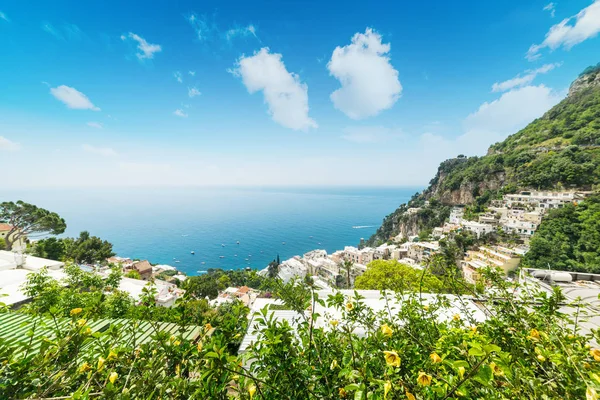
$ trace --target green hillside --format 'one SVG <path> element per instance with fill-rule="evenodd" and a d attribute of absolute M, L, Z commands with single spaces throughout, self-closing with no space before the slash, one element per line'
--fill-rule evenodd
<path fill-rule="evenodd" d="M 460 157 L 442 162 L 427 189 L 412 198 L 407 205 L 403 205 L 385 218 L 382 225 L 366 244 L 372 245 L 385 241 L 398 234 L 412 235 L 439 225 L 439 221 L 447 217 L 451 205 L 469 205 L 469 211 L 479 212 L 492 199 L 520 189 L 568 189 L 573 188 L 590 189 L 600 185 L 600 64 L 585 71 L 572 83 L 567 97 L 543 116 L 501 142 L 491 146 L 487 155 L 480 157 Z M 409 216 L 405 211 L 411 207 L 421 207 L 418 213 Z"/>

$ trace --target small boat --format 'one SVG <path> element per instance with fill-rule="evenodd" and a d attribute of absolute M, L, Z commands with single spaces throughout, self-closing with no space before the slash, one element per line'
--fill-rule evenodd
<path fill-rule="evenodd" d="M 282 245 L 285 245 L 286 243 L 287 242 L 282 242 Z"/>
<path fill-rule="evenodd" d="M 252 257 L 251 253 L 250 255 L 249 253 L 248 257 Z"/>
<path fill-rule="evenodd" d="M 204 260 L 203 262 L 201 262 L 202 265 L 206 265 L 205 264 Z"/>
<path fill-rule="evenodd" d="M 239 246 L 240 242 L 239 241 L 236 242 Z"/>
<path fill-rule="evenodd" d="M 184 237 L 188 237 L 190 235 L 187 234 L 183 234 L 180 236 Z"/>
<path fill-rule="evenodd" d="M 247 259 L 246 257 L 245 261 L 249 261 L 248 257 Z"/>
<path fill-rule="evenodd" d="M 194 255 L 195 253 L 195 251 L 191 251 L 191 254 Z"/>
<path fill-rule="evenodd" d="M 310 236 L 308 237 L 312 239 L 313 237 L 314 236 Z"/>
<path fill-rule="evenodd" d="M 181 262 L 178 260 L 174 262 L 179 263 Z"/>
<path fill-rule="evenodd" d="M 221 255 L 220 257 L 221 259 L 225 258 L 225 256 Z"/>
<path fill-rule="evenodd" d="M 234 257 L 237 257 L 239 255 L 235 254 Z"/>
<path fill-rule="evenodd" d="M 321 242 L 318 242 L 318 245 L 321 245 Z"/>
<path fill-rule="evenodd" d="M 225 247 L 225 244 L 221 244 L 222 247 Z"/>

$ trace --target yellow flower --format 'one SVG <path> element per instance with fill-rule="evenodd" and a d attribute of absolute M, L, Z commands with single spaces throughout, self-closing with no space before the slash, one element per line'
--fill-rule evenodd
<path fill-rule="evenodd" d="M 463 366 L 462 366 L 458 367 L 459 378 L 460 377 L 462 379 L 464 377 L 465 369 Z"/>
<path fill-rule="evenodd" d="M 381 327 L 381 331 L 383 335 L 389 338 L 390 337 L 393 335 L 393 330 L 389 325 L 385 324 L 384 323 Z"/>
<path fill-rule="evenodd" d="M 538 340 L 540 339 L 540 335 L 538 330 L 536 329 L 531 329 L 530 333 L 528 337 L 530 339 Z"/>
<path fill-rule="evenodd" d="M 71 316 L 75 316 L 79 314 L 83 311 L 82 308 L 75 308 L 71 310 L 70 313 Z"/>
<path fill-rule="evenodd" d="M 477 328 L 478 330 L 477 326 L 471 326 L 470 329 L 471 330 L 473 334 L 477 333 Z"/>
<path fill-rule="evenodd" d="M 197 347 L 198 352 L 201 352 L 203 348 L 203 344 L 202 342 L 198 342 Z"/>
<path fill-rule="evenodd" d="M 118 378 L 118 374 L 116 372 L 112 372 L 109 376 L 109 380 L 113 385 L 114 383 L 117 379 Z"/>
<path fill-rule="evenodd" d="M 433 363 L 437 363 L 442 362 L 442 360 L 440 356 L 436 353 L 435 352 L 430 354 L 430 359 L 431 359 Z"/>
<path fill-rule="evenodd" d="M 180 364 L 177 364 L 175 368 L 176 377 L 177 376 L 181 375 L 180 374 L 181 367 Z"/>
<path fill-rule="evenodd" d="M 110 350 L 109 355 L 108 354 L 107 360 L 109 360 L 109 361 L 117 359 L 118 355 L 117 354 L 114 350 Z"/>
<path fill-rule="evenodd" d="M 461 316 L 458 314 L 454 314 L 453 316 L 453 320 L 455 321 L 459 321 L 461 320 Z"/>
<path fill-rule="evenodd" d="M 81 327 L 85 326 L 87 322 L 86 319 L 79 319 L 77 322 L 78 327 Z"/>
<path fill-rule="evenodd" d="M 384 383 L 384 399 L 386 399 L 388 394 L 392 387 L 391 380 L 390 382 L 389 380 Z"/>
<path fill-rule="evenodd" d="M 340 387 L 338 391 L 341 398 L 345 398 L 347 394 L 344 388 L 342 387 Z"/>
<path fill-rule="evenodd" d="M 106 360 L 102 357 L 100 357 L 98 358 L 97 369 L 100 370 L 103 368 L 103 367 Z"/>
<path fill-rule="evenodd" d="M 422 386 L 428 386 L 431 384 L 432 378 L 431 376 L 422 371 L 420 371 L 417 380 L 418 384 L 419 384 Z"/>
<path fill-rule="evenodd" d="M 84 362 L 79 368 L 78 371 L 79 373 L 83 373 L 88 371 L 92 368 L 91 367 L 88 362 Z"/>
<path fill-rule="evenodd" d="M 539 354 L 538 353 L 537 358 L 540 362 L 544 362 L 546 359 L 543 355 Z"/>
<path fill-rule="evenodd" d="M 426 311 L 430 310 L 429 309 L 429 305 L 423 305 L 423 309 Z"/>
<path fill-rule="evenodd" d="M 178 346 L 182 343 L 178 340 L 175 340 L 173 344 L 176 346 Z"/>
<path fill-rule="evenodd" d="M 174 335 L 171 335 L 169 339 L 170 342 L 176 341 L 174 340 L 176 339 Z"/>
<path fill-rule="evenodd" d="M 336 359 L 335 359 L 331 362 L 330 369 L 332 370 L 336 369 L 338 367 L 338 363 Z"/>
<path fill-rule="evenodd" d="M 393 351 L 383 351 L 384 353 L 386 364 L 389 366 L 396 367 L 400 367 L 401 361 L 401 360 L 397 352 Z"/>
<path fill-rule="evenodd" d="M 210 323 L 206 323 L 208 324 L 205 324 L 205 330 L 208 331 L 212 329 L 213 328 L 211 324 Z"/>
<path fill-rule="evenodd" d="M 594 359 L 595 361 L 599 361 L 600 363 L 600 349 L 595 348 L 590 350 L 590 354 Z"/>
<path fill-rule="evenodd" d="M 339 321 L 335 319 L 331 320 L 330 319 L 330 323 L 333 327 L 337 327 L 337 326 L 339 323 Z"/>
<path fill-rule="evenodd" d="M 88 327 L 84 330 L 84 334 L 86 335 L 90 335 L 92 332 L 91 333 L 91 329 L 92 328 Z"/>
<path fill-rule="evenodd" d="M 494 375 L 501 376 L 505 375 L 504 374 L 504 371 L 498 366 L 493 362 L 490 363 L 490 367 L 492 370 Z"/>
<path fill-rule="evenodd" d="M 254 395 L 255 394 L 257 389 L 256 385 L 252 384 L 247 389 L 250 396 L 250 399 L 252 399 Z"/>
<path fill-rule="evenodd" d="M 598 400 L 598 396 L 597 393 L 595 389 L 589 386 L 588 386 L 586 390 L 586 400 Z"/>
<path fill-rule="evenodd" d="M 346 303 L 346 307 L 347 311 L 352 311 L 354 308 L 354 303 L 349 301 L 349 302 Z"/>
<path fill-rule="evenodd" d="M 411 393 L 407 391 L 406 394 L 407 399 L 410 400 L 416 400 L 415 396 Z"/>

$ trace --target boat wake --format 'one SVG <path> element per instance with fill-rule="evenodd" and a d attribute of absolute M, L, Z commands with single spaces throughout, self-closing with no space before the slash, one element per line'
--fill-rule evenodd
<path fill-rule="evenodd" d="M 374 227 L 373 225 L 369 225 L 367 226 L 352 226 L 353 229 L 359 229 L 370 228 Z"/>

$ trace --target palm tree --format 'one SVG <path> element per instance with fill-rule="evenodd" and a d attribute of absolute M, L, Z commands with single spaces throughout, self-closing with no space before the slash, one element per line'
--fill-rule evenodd
<path fill-rule="evenodd" d="M 340 267 L 340 268 L 345 270 L 346 272 L 346 287 L 349 288 L 351 287 L 350 280 L 350 276 L 352 268 L 354 264 L 353 262 L 347 260 L 338 266 Z"/>

